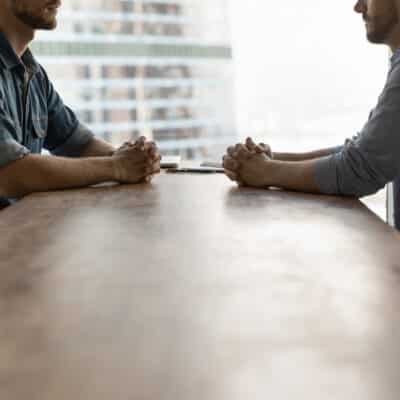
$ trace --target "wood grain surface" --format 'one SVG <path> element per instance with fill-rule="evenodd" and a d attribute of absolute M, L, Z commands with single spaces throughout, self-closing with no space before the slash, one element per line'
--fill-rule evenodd
<path fill-rule="evenodd" d="M 356 200 L 274 191 L 238 189 L 222 175 L 170 175 L 161 175 L 152 185 L 103 187 L 32 195 L 0 213 L 0 400 L 299 400 L 398 400 L 400 391 L 400 255 L 399 236 Z"/>

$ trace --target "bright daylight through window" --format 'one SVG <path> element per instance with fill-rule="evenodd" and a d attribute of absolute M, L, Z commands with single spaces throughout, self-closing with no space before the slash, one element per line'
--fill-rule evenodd
<path fill-rule="evenodd" d="M 268 142 L 276 151 L 299 151 L 339 145 L 360 131 L 376 101 L 386 78 L 388 59 L 386 47 L 373 46 L 367 42 L 361 17 L 353 12 L 351 2 L 342 0 L 328 4 L 319 0 L 295 1 L 221 0 L 63 0 L 57 31 L 39 32 L 34 47 L 39 60 L 44 64 L 64 100 L 94 132 L 116 145 L 143 134 L 157 141 L 163 154 L 179 154 L 186 158 L 219 160 L 227 146 L 251 134 L 257 141 Z M 385 199 L 383 193 L 366 200 L 383 218 L 385 212 Z"/>

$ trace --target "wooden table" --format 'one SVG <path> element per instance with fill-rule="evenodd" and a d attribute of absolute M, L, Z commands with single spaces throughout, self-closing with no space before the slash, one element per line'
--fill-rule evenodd
<path fill-rule="evenodd" d="M 379 400 L 400 399 L 400 237 L 357 201 L 276 191 L 238 190 L 222 175 L 170 175 L 162 175 L 150 186 L 119 186 L 33 195 L 0 213 L 0 400 L 13 400 L 315 400 Z"/>

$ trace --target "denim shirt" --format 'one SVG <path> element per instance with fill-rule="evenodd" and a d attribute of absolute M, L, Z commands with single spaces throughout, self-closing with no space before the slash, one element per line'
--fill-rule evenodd
<path fill-rule="evenodd" d="M 368 120 L 359 134 L 351 139 L 346 140 L 345 145 L 334 154 L 319 159 L 316 163 L 316 180 L 320 193 L 335 194 L 359 197 L 373 194 L 390 182 L 395 182 L 395 227 L 400 230 L 400 49 L 394 53 L 391 59 L 391 65 L 385 86 L 379 98 L 376 106 L 370 114 Z"/>
<path fill-rule="evenodd" d="M 65 105 L 59 95 L 54 88 L 42 66 L 37 63 L 28 48 L 20 59 L 15 52 L 4 34 L 0 31 L 0 168 L 23 157 L 29 153 L 40 154 L 43 148 L 58 156 L 78 157 L 82 150 L 93 137 L 92 133 L 78 121 L 73 111 Z M 0 198 L 0 208 L 6 204 L 8 200 Z"/>

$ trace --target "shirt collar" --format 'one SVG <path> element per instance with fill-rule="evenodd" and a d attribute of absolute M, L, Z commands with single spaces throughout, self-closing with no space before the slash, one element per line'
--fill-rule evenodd
<path fill-rule="evenodd" d="M 399 49 L 395 50 L 390 60 L 391 62 L 391 66 L 395 66 L 393 65 L 400 61 L 400 47 Z"/>
<path fill-rule="evenodd" d="M 30 50 L 28 48 L 21 58 L 18 57 L 8 40 L 3 32 L 0 31 L 0 59 L 2 63 L 6 69 L 12 69 L 18 66 L 22 65 L 34 74 L 39 71 L 39 65 L 34 58 Z"/>

